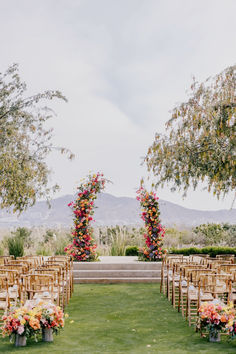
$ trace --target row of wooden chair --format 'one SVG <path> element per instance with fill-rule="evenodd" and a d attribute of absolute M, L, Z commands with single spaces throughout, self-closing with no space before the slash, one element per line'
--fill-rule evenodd
<path fill-rule="evenodd" d="M 220 256 L 212 258 L 207 255 L 195 255 L 191 256 L 175 255 L 166 255 L 162 263 L 161 276 L 161 282 L 160 291 L 167 296 L 168 300 L 171 301 L 173 307 L 178 309 L 187 320 L 190 325 L 195 323 L 198 313 L 198 309 L 202 302 L 221 301 L 228 304 L 232 300 L 236 306 L 236 265 L 234 262 L 234 256 L 230 255 Z"/>
<path fill-rule="evenodd" d="M 25 257 L 21 257 L 14 260 L 13 257 L 0 257 L 0 309 L 2 313 L 7 313 L 11 306 L 15 306 L 20 303 L 24 303 L 28 300 L 34 300 L 41 298 L 49 300 L 62 307 L 63 309 L 68 303 L 73 291 L 73 262 L 71 258 L 67 256 L 55 256 L 51 257 L 35 256 L 27 256 Z"/>

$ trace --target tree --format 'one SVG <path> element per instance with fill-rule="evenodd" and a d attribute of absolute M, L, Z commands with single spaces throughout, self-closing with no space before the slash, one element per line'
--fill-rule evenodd
<path fill-rule="evenodd" d="M 183 190 L 185 196 L 191 184 L 195 190 L 199 183 L 205 181 L 208 187 L 208 192 L 212 191 L 218 198 L 226 194 L 231 191 L 235 191 L 236 183 L 236 126 L 235 122 L 236 114 L 236 66 L 228 68 L 213 78 L 208 78 L 205 82 L 200 84 L 194 80 L 191 89 L 190 97 L 188 101 L 177 106 L 173 110 L 171 119 L 167 122 L 166 129 L 167 135 L 156 134 L 155 139 L 146 156 L 145 161 L 149 171 L 152 171 L 156 178 L 155 187 L 162 186 L 166 183 L 172 183 L 172 190 Z"/>
<path fill-rule="evenodd" d="M 22 82 L 18 73 L 18 65 L 14 64 L 8 68 L 4 74 L 0 73 L 0 175 L 0 204 L 1 208 L 8 208 L 12 207 L 14 212 L 21 212 L 34 204 L 37 198 L 42 197 L 48 198 L 51 189 L 48 186 L 48 179 L 50 172 L 45 162 L 45 158 L 54 148 L 68 155 L 70 159 L 74 156 L 68 150 L 63 148 L 54 147 L 51 141 L 53 130 L 45 127 L 45 123 L 52 117 L 53 112 L 49 108 L 38 106 L 39 102 L 56 98 L 66 101 L 65 97 L 58 91 L 46 91 L 30 97 L 25 97 L 26 89 L 26 84 Z M 56 190 L 59 186 L 55 185 L 52 190 Z"/>
<path fill-rule="evenodd" d="M 209 223 L 207 224 L 202 224 L 194 228 L 193 231 L 196 236 L 196 239 L 198 243 L 201 239 L 201 241 L 204 246 L 207 246 L 226 245 L 229 235 L 224 227 L 220 224 Z"/>

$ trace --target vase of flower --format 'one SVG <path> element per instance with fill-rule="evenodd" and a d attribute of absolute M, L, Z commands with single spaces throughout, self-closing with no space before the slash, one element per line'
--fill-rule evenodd
<path fill-rule="evenodd" d="M 42 340 L 45 342 L 53 342 L 53 329 L 51 328 L 43 328 L 42 331 Z"/>
<path fill-rule="evenodd" d="M 220 332 L 218 331 L 211 332 L 210 330 L 209 335 L 209 341 L 212 342 L 220 342 L 221 338 L 220 337 Z"/>
<path fill-rule="evenodd" d="M 27 339 L 25 335 L 21 335 L 17 334 L 15 336 L 15 347 L 22 347 L 26 346 L 26 343 Z"/>

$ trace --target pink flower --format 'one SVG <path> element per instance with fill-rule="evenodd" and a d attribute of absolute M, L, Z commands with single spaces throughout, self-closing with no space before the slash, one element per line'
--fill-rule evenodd
<path fill-rule="evenodd" d="M 24 326 L 22 325 L 21 324 L 18 328 L 17 332 L 19 335 L 23 334 L 24 330 Z"/>

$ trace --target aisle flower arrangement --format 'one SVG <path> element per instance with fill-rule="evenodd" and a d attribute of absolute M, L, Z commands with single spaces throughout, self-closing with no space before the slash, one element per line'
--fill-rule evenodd
<path fill-rule="evenodd" d="M 41 328 L 45 329 L 45 328 L 49 329 L 50 328 L 54 331 L 52 332 L 58 334 L 58 331 L 64 327 L 64 314 L 60 307 L 48 302 L 46 302 L 41 304 L 41 315 L 40 320 Z"/>
<path fill-rule="evenodd" d="M 233 340 L 234 339 L 236 338 L 236 318 L 230 327 L 229 325 L 229 334 Z"/>
<path fill-rule="evenodd" d="M 22 339 L 24 338 L 24 347 L 26 344 L 26 339 L 33 337 L 37 343 L 40 332 L 41 333 L 46 329 L 51 329 L 52 333 L 58 333 L 58 331 L 64 327 L 64 314 L 60 307 L 53 304 L 50 302 L 40 301 L 34 306 L 28 305 L 17 308 L 12 311 L 6 316 L 1 317 L 3 321 L 2 332 L 2 337 L 9 336 L 11 341 L 15 340 L 16 343 L 18 336 Z"/>
<path fill-rule="evenodd" d="M 225 305 L 220 303 L 214 304 L 216 303 L 208 303 L 206 302 L 201 305 L 198 311 L 199 313 L 199 318 L 198 327 L 201 331 L 205 328 L 209 333 L 209 339 L 213 338 L 213 342 L 219 335 L 221 331 L 229 333 L 233 331 L 234 325 L 235 314 L 235 310 L 232 303 L 228 305 Z"/>
<path fill-rule="evenodd" d="M 139 259 L 147 261 L 157 261 L 161 260 L 163 256 L 167 251 L 162 248 L 163 243 L 163 239 L 165 234 L 165 230 L 161 224 L 159 216 L 160 216 L 159 206 L 158 199 L 159 199 L 153 191 L 149 192 L 142 187 L 137 191 L 137 200 L 139 201 L 142 208 L 142 212 L 141 216 L 145 224 L 146 232 L 144 235 L 146 242 L 146 247 L 140 249 L 140 255 Z"/>
<path fill-rule="evenodd" d="M 105 186 L 106 179 L 104 178 L 102 173 L 96 173 L 98 174 L 88 175 L 87 180 L 78 187 L 78 193 L 77 197 L 75 201 L 68 204 L 68 206 L 72 208 L 74 215 L 74 229 L 72 233 L 73 237 L 73 243 L 69 245 L 65 248 L 65 252 L 73 257 L 74 260 L 83 262 L 88 261 L 92 261 L 96 260 L 96 245 L 92 236 L 93 234 L 93 230 L 91 226 L 91 222 L 93 219 L 92 215 L 94 214 L 94 201 L 97 197 L 97 194 L 103 190 Z"/>
<path fill-rule="evenodd" d="M 27 338 L 34 336 L 36 342 L 37 340 L 37 336 L 40 332 L 40 312 L 37 307 L 31 310 L 25 307 L 20 307 L 10 312 L 8 316 L 2 316 L 3 321 L 2 332 L 2 337 L 9 336 L 11 341 L 13 340 L 14 336 L 18 335 L 20 336 L 24 336 Z"/>

